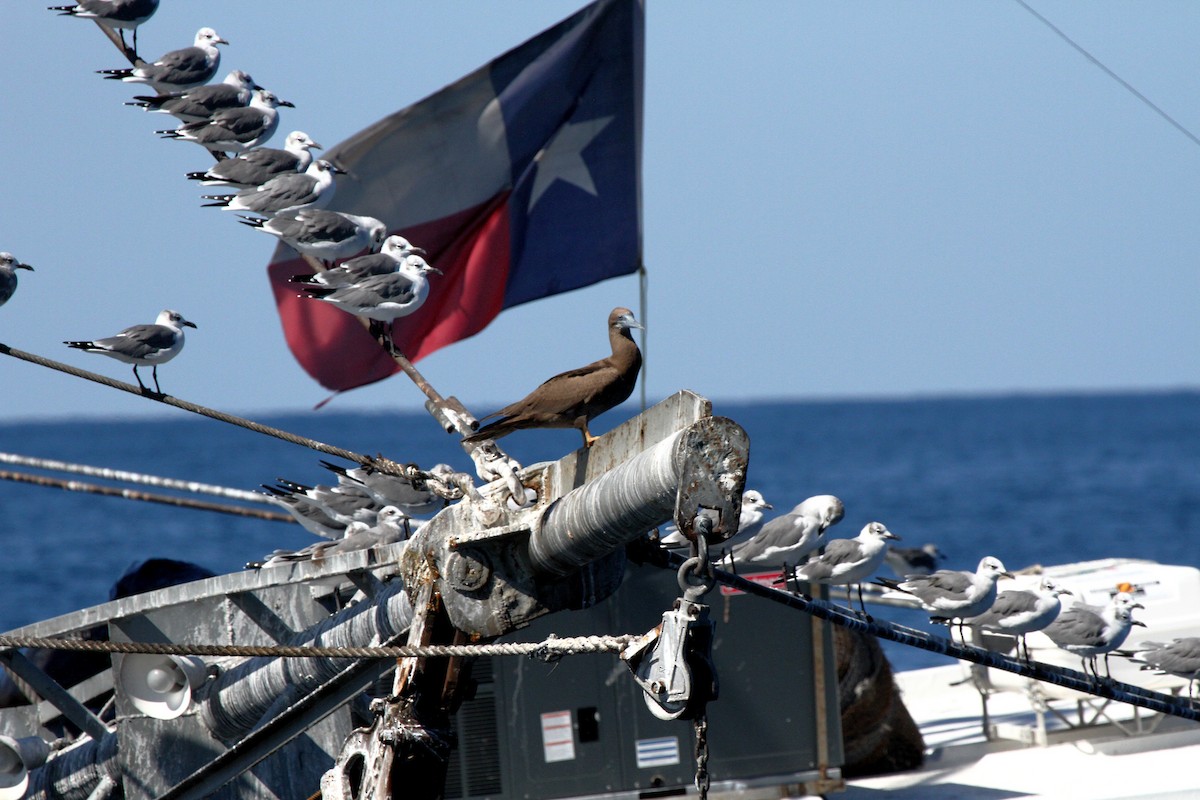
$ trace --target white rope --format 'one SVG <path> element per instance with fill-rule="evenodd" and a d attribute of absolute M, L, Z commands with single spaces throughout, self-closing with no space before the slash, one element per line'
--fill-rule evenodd
<path fill-rule="evenodd" d="M 0 452 L 0 462 L 48 470 L 79 474 L 113 480 L 211 495 L 224 498 L 271 505 L 276 505 L 272 499 L 260 493 L 190 481 L 172 479 L 119 470 L 83 465 L 49 459 L 43 459 Z"/>

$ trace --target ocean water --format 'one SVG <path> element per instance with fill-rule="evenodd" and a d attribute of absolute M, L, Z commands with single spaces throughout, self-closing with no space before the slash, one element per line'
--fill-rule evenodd
<path fill-rule="evenodd" d="M 1125 556 L 1200 567 L 1200 392 L 826 402 L 714 403 L 714 413 L 737 421 L 751 437 L 748 486 L 760 490 L 779 513 L 813 494 L 836 494 L 846 503 L 846 517 L 830 534 L 850 537 L 871 520 L 881 520 L 909 546 L 935 541 L 948 556 L 945 567 L 971 570 L 983 555 L 999 556 L 1009 568 Z M 0 481 L 0 632 L 108 600 L 111 585 L 134 562 L 154 556 L 191 561 L 219 573 L 238 570 L 277 547 L 298 548 L 315 540 L 298 526 Z M 0 424 L 0 451 L 253 490 L 280 477 L 303 483 L 330 483 L 333 476 L 318 464 L 325 456 L 289 443 L 180 411 L 159 419 Z M 443 461 L 469 472 L 470 461 L 426 413 L 337 413 L 321 412 L 256 420 L 340 447 L 428 467 Z M 502 442 L 506 450 L 524 464 L 557 458 L 580 444 L 575 431 L 518 432 Z M 940 656 L 889 644 L 888 655 L 899 669 L 936 663 Z M 594 432 L 606 431 L 636 411 L 626 406 L 598 419 Z M 896 620 L 920 628 L 922 618 L 898 616 Z"/>

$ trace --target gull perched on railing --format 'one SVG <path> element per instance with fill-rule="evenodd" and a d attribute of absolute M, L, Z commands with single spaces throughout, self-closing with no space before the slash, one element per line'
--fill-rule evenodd
<path fill-rule="evenodd" d="M 242 217 L 241 222 L 276 237 L 299 253 L 319 260 L 328 265 L 339 259 L 350 257 L 366 249 L 373 252 L 379 250 L 387 234 L 387 225 L 377 218 L 308 207 L 297 211 L 279 214 L 270 219 Z"/>
<path fill-rule="evenodd" d="M 862 596 L 862 583 L 881 567 L 890 540 L 899 540 L 900 537 L 890 532 L 884 524 L 876 521 L 866 524 L 856 537 L 848 539 L 833 539 L 826 544 L 824 551 L 804 563 L 793 568 L 790 576 L 797 581 L 828 585 L 856 585 L 863 616 L 869 619 Z"/>
<path fill-rule="evenodd" d="M 981 614 L 964 620 L 965 625 L 983 630 L 1015 637 L 1020 645 L 1017 652 L 1019 658 L 1023 647 L 1026 662 L 1030 659 L 1026 637 L 1028 633 L 1044 629 L 1056 619 L 1063 607 L 1059 596 L 1073 594 L 1070 590 L 1058 584 L 1048 577 L 1041 577 L 1036 587 L 1025 589 L 1008 589 L 999 591 L 995 600 L 989 609 Z"/>
<path fill-rule="evenodd" d="M 874 583 L 916 598 L 931 615 L 931 622 L 950 622 L 958 619 L 961 635 L 963 619 L 981 615 L 991 607 L 997 596 L 997 581 L 1002 577 L 1013 578 L 1000 560 L 991 556 L 986 556 L 979 562 L 976 571 L 939 570 L 927 575 L 914 575 L 901 582 L 879 577 Z"/>
<path fill-rule="evenodd" d="M 335 192 L 334 174 L 340 174 L 345 172 L 327 160 L 319 159 L 313 161 L 304 172 L 280 174 L 270 179 L 261 185 L 241 190 L 235 194 L 213 195 L 202 195 L 203 199 L 213 200 L 205 207 L 219 207 L 228 211 L 245 211 L 268 217 L 309 207 L 324 207 L 329 203 Z"/>
<path fill-rule="evenodd" d="M 1077 603 L 1063 610 L 1053 622 L 1044 629 L 1044 633 L 1057 647 L 1080 657 L 1085 674 L 1091 667 L 1091 674 L 1098 679 L 1097 658 L 1101 655 L 1105 657 L 1106 675 L 1110 677 L 1108 655 L 1122 645 L 1135 625 L 1145 628 L 1145 624 L 1132 618 L 1132 609 L 1144 609 L 1143 605 L 1136 602 L 1132 595 L 1126 592 L 1118 592 L 1104 608 Z"/>
<path fill-rule="evenodd" d="M 249 106 L 221 110 L 208 119 L 183 124 L 175 129 L 159 130 L 155 132 L 166 138 L 193 142 L 212 151 L 239 153 L 254 148 L 268 140 L 274 134 L 279 122 L 278 107 L 294 107 L 292 103 L 278 98 L 274 93 L 264 89 L 256 89 Z"/>

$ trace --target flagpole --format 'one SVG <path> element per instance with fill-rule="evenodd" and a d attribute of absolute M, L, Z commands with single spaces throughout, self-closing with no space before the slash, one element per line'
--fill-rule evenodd
<path fill-rule="evenodd" d="M 647 342 L 649 322 L 648 317 L 648 272 L 644 264 L 639 261 L 638 269 L 639 285 L 639 318 L 644 325 L 641 331 L 642 347 L 641 345 L 642 359 L 640 391 L 641 412 L 645 412 L 648 406 L 647 401 L 648 350 Z"/>

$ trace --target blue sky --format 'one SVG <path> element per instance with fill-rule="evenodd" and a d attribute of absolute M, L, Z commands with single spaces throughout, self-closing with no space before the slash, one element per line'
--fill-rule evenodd
<path fill-rule="evenodd" d="M 980 392 L 1196 388 L 1200 383 L 1197 343 L 1200 148 L 1015 2 L 697 4 L 649 0 L 643 185 L 645 258 L 649 273 L 647 393 L 652 400 L 686 387 L 714 399 L 877 397 Z M 6 68 L 0 75 L 0 147 L 7 163 L 0 199 L 0 246 L 37 267 L 0 313 L 0 342 L 129 381 L 129 367 L 63 347 L 62 340 L 97 338 L 175 307 L 197 324 L 182 355 L 159 372 L 164 389 L 180 397 L 238 413 L 310 409 L 328 394 L 298 368 L 283 342 L 264 270 L 275 242 L 202 203 L 184 174 L 212 163 L 200 147 L 153 136 L 171 120 L 121 105 L 139 90 L 93 74 L 124 61 L 93 24 L 56 16 L 29 0 L 5 6 Z M 188 44 L 198 26 L 211 25 L 226 39 L 221 72 L 240 67 L 297 107 L 285 112 L 274 146 L 288 130 L 303 129 L 327 147 L 456 79 L 576 10 L 581 3 L 388 2 L 324 3 L 166 0 L 138 37 L 147 57 Z M 520 396 L 550 375 L 607 354 L 603 320 L 615 304 L 638 308 L 638 281 L 630 276 L 506 312 L 481 333 L 417 364 L 432 384 L 480 415 Z M 1200 3 L 1029 1 L 1038 11 L 1189 130 L 1200 131 Z M 0 357 L 0 396 L 7 418 L 182 413 L 28 364 Z M 425 398 L 402 376 L 336 398 L 328 408 L 417 408 Z"/>

